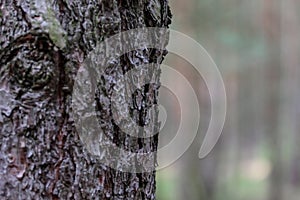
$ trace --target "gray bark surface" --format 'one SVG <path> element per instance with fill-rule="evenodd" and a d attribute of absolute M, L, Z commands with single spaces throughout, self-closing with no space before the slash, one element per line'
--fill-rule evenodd
<path fill-rule="evenodd" d="M 0 136 L 0 193 L 1 199 L 115 199 L 155 199 L 155 172 L 143 173 L 127 173 L 112 169 L 100 163 L 96 156 L 90 154 L 80 140 L 70 113 L 71 109 L 72 86 L 78 69 L 85 58 L 98 42 L 116 33 L 127 30 L 140 27 L 167 27 L 170 23 L 171 15 L 166 0 L 35 0 L 0 0 Z M 111 92 L 118 76 L 133 68 L 140 66 L 144 63 L 161 62 L 166 52 L 161 50 L 151 49 L 143 49 L 128 53 L 115 60 L 103 75 L 99 84 L 99 88 L 102 92 L 96 95 L 99 118 L 105 132 L 115 144 L 132 151 L 140 151 L 147 152 L 156 150 L 158 141 L 157 135 L 144 139 L 131 137 L 122 132 L 112 121 L 110 105 Z M 154 129 L 158 130 L 157 108 L 154 116 L 147 114 L 148 109 L 157 102 L 159 84 L 155 85 L 147 85 L 141 90 L 134 92 L 130 109 L 133 117 L 139 125 L 143 126 L 147 123 L 151 123 Z M 148 72 L 158 76 L 161 71 L 157 68 Z M 148 161 L 141 161 L 141 166 Z"/>

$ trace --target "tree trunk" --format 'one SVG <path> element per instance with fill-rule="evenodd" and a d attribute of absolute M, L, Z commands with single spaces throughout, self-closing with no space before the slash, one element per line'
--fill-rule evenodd
<path fill-rule="evenodd" d="M 268 141 L 271 149 L 271 153 L 272 171 L 270 179 L 269 192 L 269 200 L 279 200 L 284 199 L 283 196 L 284 170 L 282 140 L 281 128 L 280 117 L 281 113 L 280 110 L 282 103 L 280 96 L 280 83 L 282 78 L 281 53 L 281 45 L 280 41 L 282 33 L 281 30 L 281 18 L 280 1 L 264 0 L 264 28 L 266 44 L 266 48 L 268 52 L 268 57 L 266 61 L 267 65 L 265 73 L 266 84 L 268 87 L 267 96 L 268 94 L 267 105 L 267 109 L 266 118 L 267 126 L 266 126 Z"/>
<path fill-rule="evenodd" d="M 71 106 L 72 89 L 77 71 L 85 58 L 98 42 L 119 32 L 139 27 L 168 27 L 171 15 L 166 0 L 148 0 L 144 1 L 128 0 L 105 0 L 101 1 L 91 0 L 0 0 L 0 79 L 0 133 L 0 193 L 1 199 L 139 199 L 155 199 L 155 172 L 135 173 L 129 173 L 110 168 L 102 164 L 97 158 L 88 152 L 75 129 L 74 122 L 70 114 Z M 97 98 L 98 110 L 102 125 L 107 127 L 106 134 L 111 136 L 114 143 L 125 148 L 144 152 L 155 151 L 157 147 L 157 135 L 146 139 L 130 137 L 116 128 L 111 116 L 106 114 L 111 112 L 106 100 L 111 98 L 112 89 L 117 77 L 116 75 L 146 63 L 161 62 L 165 54 L 163 50 L 146 48 L 123 55 L 112 64 L 109 71 L 102 77 L 100 85 L 106 96 L 102 98 Z M 131 103 L 132 116 L 140 126 L 146 121 L 151 121 L 153 127 L 158 128 L 157 111 L 153 117 L 145 114 L 153 103 L 157 101 L 157 91 L 159 86 L 153 87 L 146 87 L 142 90 L 134 93 L 132 100 L 143 96 L 141 106 Z M 153 74 L 158 76 L 160 68 L 155 68 Z"/>

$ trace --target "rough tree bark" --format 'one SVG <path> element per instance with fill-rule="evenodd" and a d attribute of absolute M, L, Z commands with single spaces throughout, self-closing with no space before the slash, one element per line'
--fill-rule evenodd
<path fill-rule="evenodd" d="M 139 27 L 167 27 L 170 23 L 171 14 L 166 0 L 20 0 L 0 0 L 0 112 L 0 149 L 0 193 L 1 199 L 132 199 L 155 199 L 155 172 L 138 174 L 121 172 L 104 166 L 93 156 L 89 154 L 79 138 L 70 115 L 72 87 L 76 73 L 80 65 L 87 55 L 95 46 L 97 42 L 119 32 Z M 123 73 L 137 66 L 155 61 L 161 62 L 166 51 L 151 49 L 142 49 L 123 55 L 113 63 L 103 76 L 100 84 L 106 96 L 98 99 L 99 116 L 103 126 L 108 127 L 106 131 L 117 145 L 129 148 L 133 151 L 141 150 L 145 152 L 154 151 L 157 147 L 157 135 L 147 139 L 141 139 L 133 138 L 121 132 L 112 122 L 110 107 L 106 100 L 111 98 L 110 94 L 118 74 Z M 156 130 L 158 126 L 157 117 L 147 115 L 147 110 L 157 99 L 157 86 L 147 86 L 133 94 L 133 99 L 142 99 L 140 105 L 132 101 L 131 108 L 133 118 L 141 125 L 150 120 Z M 159 74 L 159 68 L 150 73 Z"/>

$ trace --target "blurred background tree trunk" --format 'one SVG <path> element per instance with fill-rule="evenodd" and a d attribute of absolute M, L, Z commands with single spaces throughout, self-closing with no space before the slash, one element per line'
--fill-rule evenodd
<path fill-rule="evenodd" d="M 138 174 L 121 172 L 102 165 L 95 156 L 88 154 L 86 149 L 80 141 L 70 114 L 71 109 L 70 105 L 73 83 L 77 71 L 90 51 L 101 41 L 106 38 L 122 31 L 140 27 L 167 27 L 170 22 L 170 12 L 166 0 L 147 0 L 143 1 L 127 0 L 106 0 L 102 1 L 90 0 L 85 1 L 77 0 L 72 1 L 58 0 L 32 0 L 28 1 L 8 0 L 0 0 L 0 11 L 0 116 L 0 193 L 1 199 L 144 199 L 155 199 L 155 172 Z M 141 49 L 127 54 L 117 58 L 103 78 L 105 91 L 111 93 L 117 73 L 122 74 L 131 69 L 150 62 L 161 61 L 164 55 L 163 51 L 150 49 Z M 132 138 L 118 131 L 115 126 L 106 133 L 112 135 L 115 142 L 122 146 L 145 152 L 154 151 L 157 147 L 157 136 L 147 139 L 138 139 Z M 133 117 L 140 124 L 148 120 L 147 115 L 143 115 L 151 105 L 150 104 L 157 101 L 157 93 L 158 87 L 152 87 L 141 91 L 138 95 L 147 96 L 142 110 L 132 105 Z M 101 120 L 104 125 L 112 127 L 111 115 Z M 103 110 L 99 110 L 101 116 L 110 109 L 108 104 Z M 154 128 L 158 126 L 157 118 L 152 119 Z M 99 104 L 106 105 L 105 99 L 99 99 Z M 157 67 L 152 74 L 160 72 Z"/>
<path fill-rule="evenodd" d="M 266 81 L 265 85 L 269 85 L 267 93 L 266 105 L 267 111 L 265 116 L 266 118 L 266 136 L 270 146 L 271 152 L 270 156 L 273 167 L 270 179 L 270 183 L 269 200 L 283 200 L 283 187 L 284 179 L 283 168 L 284 166 L 282 154 L 283 153 L 282 144 L 281 124 L 280 119 L 281 114 L 280 109 L 283 104 L 281 97 L 280 87 L 281 85 L 282 72 L 283 72 L 281 60 L 281 14 L 281 6 L 280 1 L 266 0 L 264 2 L 264 29 L 266 45 L 267 50 L 268 54 L 266 61 L 265 73 Z"/>

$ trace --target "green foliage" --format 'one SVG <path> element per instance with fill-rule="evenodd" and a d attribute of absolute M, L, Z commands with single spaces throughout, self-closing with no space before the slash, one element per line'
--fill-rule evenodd
<path fill-rule="evenodd" d="M 177 184 L 178 182 L 173 174 L 168 174 L 160 172 L 157 172 L 157 199 L 160 200 L 165 200 L 176 199 L 176 190 Z"/>
<path fill-rule="evenodd" d="M 265 181 L 260 181 L 248 178 L 248 177 L 243 176 L 240 174 L 235 174 L 234 176 L 221 183 L 219 183 L 219 189 L 215 195 L 217 200 L 225 200 L 229 199 L 234 200 L 242 200 L 240 199 L 247 200 L 256 199 L 260 200 L 264 199 L 265 196 L 268 190 L 268 183 L 265 179 Z"/>

